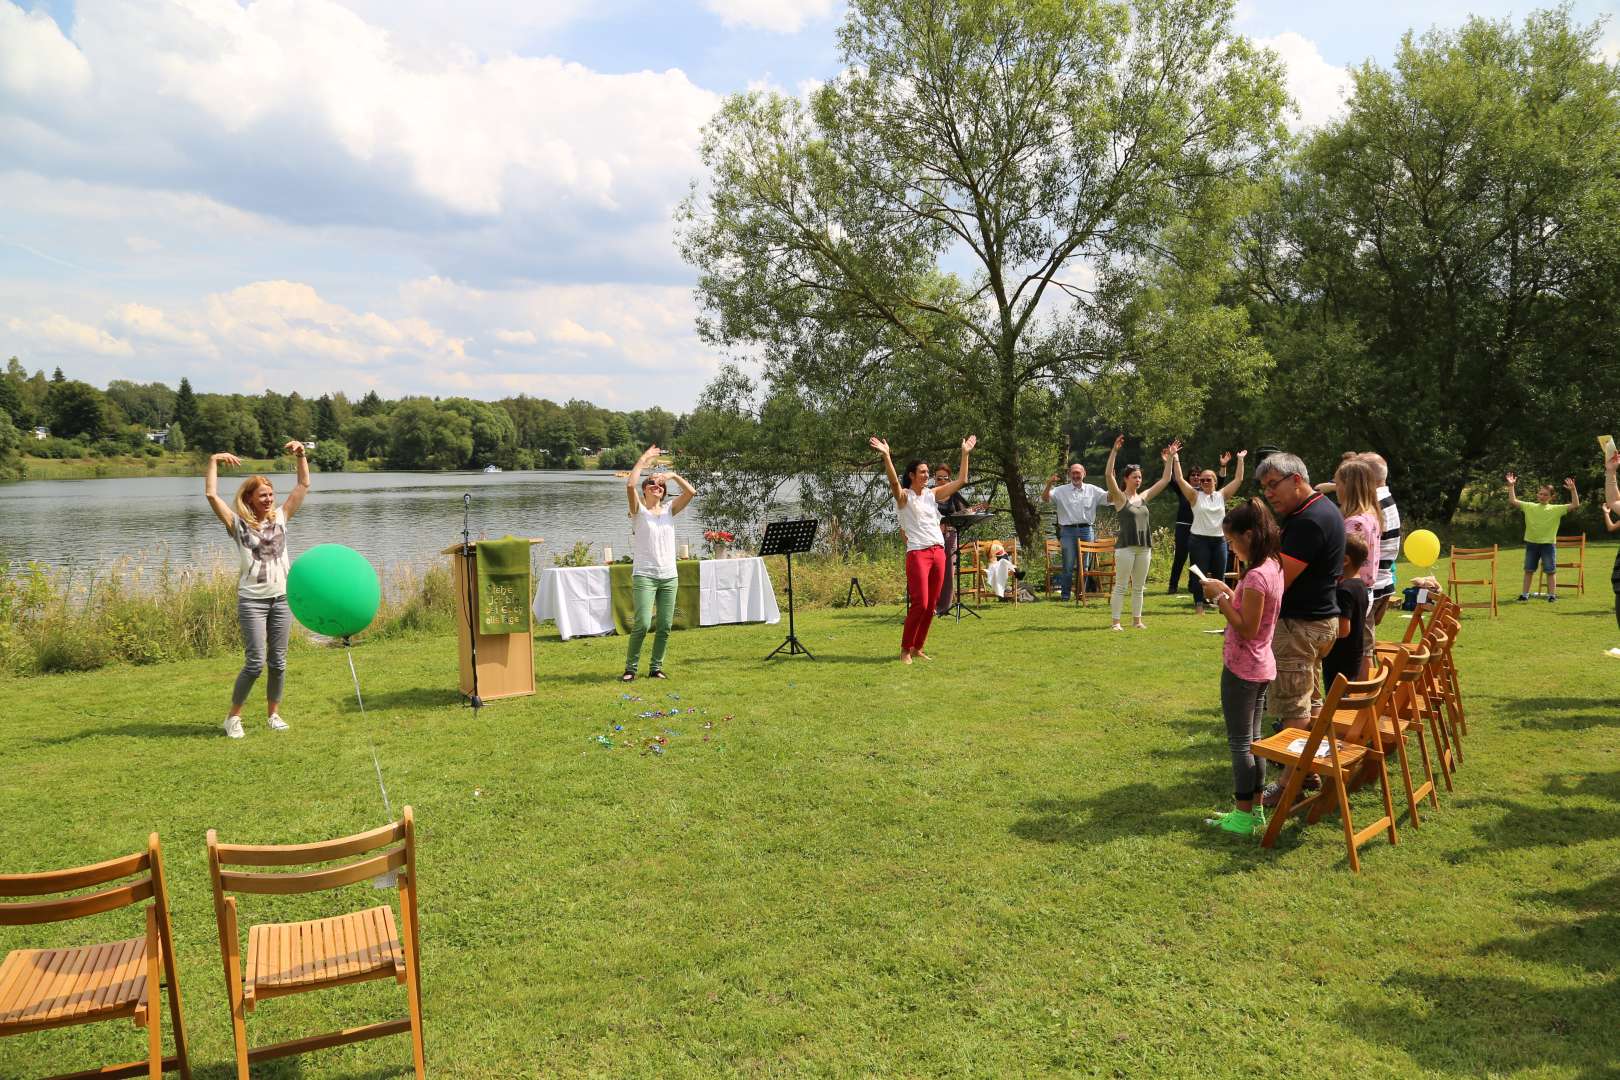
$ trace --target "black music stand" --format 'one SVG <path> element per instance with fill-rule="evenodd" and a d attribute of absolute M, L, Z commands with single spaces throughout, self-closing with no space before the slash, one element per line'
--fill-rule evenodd
<path fill-rule="evenodd" d="M 959 622 L 964 611 L 976 618 L 983 618 L 977 611 L 963 604 L 960 583 L 960 570 L 961 550 L 965 534 L 974 527 L 993 518 L 993 514 L 985 512 L 947 515 L 941 519 L 943 523 L 952 527 L 957 535 L 957 545 L 954 552 L 951 570 L 954 601 L 948 610 Z"/>
<path fill-rule="evenodd" d="M 814 656 L 798 640 L 794 631 L 794 604 L 792 578 L 792 554 L 811 551 L 818 524 L 816 519 L 768 522 L 761 543 L 759 556 L 784 555 L 787 560 L 787 593 L 789 604 L 789 633 L 784 641 L 764 659 L 770 659 L 786 648 L 790 656 L 804 654 L 814 661 Z"/>

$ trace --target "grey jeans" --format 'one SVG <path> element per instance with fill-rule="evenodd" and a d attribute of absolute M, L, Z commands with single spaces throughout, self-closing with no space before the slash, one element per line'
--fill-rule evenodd
<path fill-rule="evenodd" d="M 245 701 L 254 683 L 268 663 L 269 673 L 266 690 L 268 702 L 279 702 L 282 698 L 287 649 L 290 634 L 291 616 L 285 596 L 266 599 L 238 598 L 238 618 L 245 655 L 245 662 L 235 681 L 232 699 L 233 708 L 241 706 Z"/>
<path fill-rule="evenodd" d="M 1221 700 L 1231 758 L 1235 798 L 1240 801 L 1249 801 L 1264 784 L 1264 762 L 1253 755 L 1251 745 L 1261 737 L 1261 726 L 1268 683 L 1246 680 L 1223 667 L 1220 686 Z"/>

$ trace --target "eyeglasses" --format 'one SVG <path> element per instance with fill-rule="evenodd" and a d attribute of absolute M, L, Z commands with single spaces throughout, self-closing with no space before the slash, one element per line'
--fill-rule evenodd
<path fill-rule="evenodd" d="M 1268 494 L 1272 493 L 1279 485 L 1292 478 L 1292 474 L 1274 477 L 1270 480 L 1261 482 L 1261 486 L 1264 492 Z"/>

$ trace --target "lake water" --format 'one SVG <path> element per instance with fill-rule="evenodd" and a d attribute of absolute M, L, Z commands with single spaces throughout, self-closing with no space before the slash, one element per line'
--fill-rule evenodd
<path fill-rule="evenodd" d="M 499 473 L 315 473 L 311 490 L 288 532 L 293 556 L 323 541 L 351 546 L 379 565 L 430 563 L 444 547 L 461 540 L 464 492 L 472 496 L 470 523 L 473 538 L 513 535 L 545 538 L 536 551 L 536 565 L 551 566 L 551 555 L 568 551 L 577 540 L 588 543 L 598 557 L 605 543 L 617 556 L 630 553 L 630 537 L 623 479 L 609 472 L 532 471 Z M 202 478 L 144 477 L 71 481 L 32 481 L 0 485 L 0 561 L 39 560 L 78 572 L 104 572 L 121 562 L 127 567 L 153 568 L 167 562 L 178 568 L 235 560 L 232 544 L 202 496 Z M 676 519 L 677 543 L 688 542 L 695 552 L 703 544 L 698 500 Z M 233 499 L 239 477 L 221 476 L 220 495 Z M 273 475 L 278 495 L 292 489 L 292 475 Z"/>

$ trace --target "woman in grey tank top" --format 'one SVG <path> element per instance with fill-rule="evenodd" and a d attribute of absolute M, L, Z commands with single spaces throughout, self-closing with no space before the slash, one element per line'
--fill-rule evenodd
<path fill-rule="evenodd" d="M 1105 470 L 1109 501 L 1117 512 L 1119 528 L 1115 551 L 1115 574 L 1111 600 L 1112 630 L 1120 631 L 1124 597 L 1128 586 L 1132 596 L 1133 626 L 1138 629 L 1147 628 L 1142 618 L 1145 586 L 1151 559 L 1151 523 L 1147 503 L 1167 487 L 1172 479 L 1172 461 L 1180 446 L 1178 440 L 1160 452 L 1165 464 L 1164 475 L 1147 490 L 1141 490 L 1142 467 L 1133 463 L 1125 466 L 1122 480 L 1116 481 L 1115 461 L 1126 437 L 1119 435 L 1113 444 Z"/>

